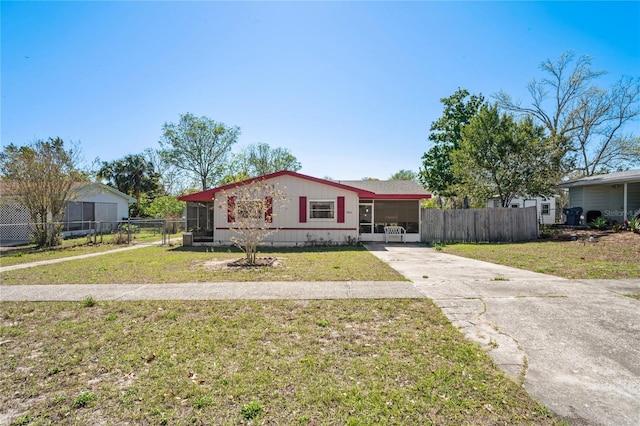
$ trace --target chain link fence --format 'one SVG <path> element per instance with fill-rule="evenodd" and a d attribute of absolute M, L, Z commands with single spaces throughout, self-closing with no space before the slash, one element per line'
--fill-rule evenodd
<path fill-rule="evenodd" d="M 60 229 L 60 235 L 63 239 L 78 238 L 84 237 L 94 243 L 103 243 L 130 244 L 135 241 L 146 242 L 160 241 L 164 245 L 168 245 L 182 237 L 178 235 L 186 230 L 186 219 L 163 219 L 129 218 L 118 221 L 88 221 L 66 222 L 50 222 L 46 224 L 51 230 Z M 23 223 L 0 224 L 0 246 L 6 246 L 28 244 L 36 224 L 27 222 Z"/>

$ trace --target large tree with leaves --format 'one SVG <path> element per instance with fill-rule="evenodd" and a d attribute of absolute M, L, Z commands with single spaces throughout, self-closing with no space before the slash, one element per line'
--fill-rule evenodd
<path fill-rule="evenodd" d="M 390 176 L 389 180 L 402 180 L 417 181 L 418 177 L 417 173 L 411 170 L 402 169 Z"/>
<path fill-rule="evenodd" d="M 466 89 L 458 89 L 454 94 L 447 98 L 439 99 L 444 105 L 443 116 L 431 124 L 429 138 L 432 146 L 422 157 L 423 163 L 419 173 L 419 181 L 437 195 L 451 196 L 456 195 L 455 186 L 457 181 L 452 169 L 451 152 L 457 149 L 462 138 L 462 129 L 477 113 L 484 100 L 483 95 L 471 95 Z"/>
<path fill-rule="evenodd" d="M 302 166 L 295 156 L 291 153 L 289 149 L 280 147 L 273 148 L 269 145 L 265 143 L 258 143 L 247 146 L 238 153 L 233 155 L 228 167 L 227 173 L 222 180 L 220 184 L 225 184 L 237 182 L 250 178 L 261 176 L 283 170 L 296 171 L 300 170 Z"/>
<path fill-rule="evenodd" d="M 134 197 L 137 201 L 136 205 L 131 210 L 132 216 L 140 216 L 139 206 L 143 194 L 148 198 L 154 198 L 159 188 L 158 183 L 159 177 L 155 171 L 152 164 L 142 154 L 129 154 L 122 158 L 111 162 L 103 162 L 97 173 L 98 178 L 106 181 L 108 185 L 124 193 Z"/>
<path fill-rule="evenodd" d="M 60 240 L 59 235 L 60 229 L 51 222 L 64 213 L 66 202 L 70 200 L 72 184 L 85 179 L 86 175 L 79 170 L 79 150 L 73 147 L 65 148 L 63 139 L 57 138 L 50 138 L 46 141 L 38 140 L 28 145 L 18 146 L 11 144 L 5 147 L 0 155 L 0 170 L 4 185 L 11 187 L 11 191 L 20 203 L 28 210 L 33 227 L 33 239 L 35 244 L 39 246 L 51 246 L 59 244 Z"/>
<path fill-rule="evenodd" d="M 462 129 L 462 139 L 457 150 L 453 151 L 451 156 L 454 174 L 458 180 L 456 184 L 460 190 L 471 196 L 475 204 L 482 205 L 490 198 L 497 195 L 503 207 L 508 207 L 515 196 L 547 196 L 552 194 L 554 181 L 550 178 L 555 172 L 553 160 L 548 148 L 549 139 L 544 137 L 544 129 L 540 126 L 536 126 L 530 117 L 517 122 L 512 115 L 499 112 L 497 105 L 483 105 L 478 114 Z"/>
<path fill-rule="evenodd" d="M 239 127 L 229 127 L 222 123 L 204 116 L 197 117 L 189 113 L 180 116 L 179 123 L 165 123 L 162 128 L 163 133 L 160 140 L 163 155 L 169 163 L 173 164 L 177 167 L 190 173 L 199 180 L 203 190 L 216 185 L 225 174 L 227 166 L 227 160 L 233 146 L 237 141 L 240 131 Z"/>
<path fill-rule="evenodd" d="M 546 128 L 549 139 L 555 143 L 550 147 L 561 174 L 577 174 L 587 176 L 629 167 L 640 164 L 637 148 L 640 143 L 640 138 L 623 133 L 626 125 L 640 116 L 640 77 L 622 77 L 610 89 L 602 89 L 594 84 L 595 80 L 604 75 L 605 71 L 591 69 L 592 58 L 588 56 L 576 57 L 575 52 L 564 52 L 556 61 L 548 59 L 540 64 L 540 68 L 546 75 L 543 79 L 530 81 L 528 88 L 531 99 L 531 105 L 523 105 L 503 91 L 495 95 L 500 107 L 508 111 L 532 117 Z"/>

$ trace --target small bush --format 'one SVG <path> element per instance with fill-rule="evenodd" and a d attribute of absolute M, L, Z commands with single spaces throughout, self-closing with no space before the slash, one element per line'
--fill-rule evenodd
<path fill-rule="evenodd" d="M 200 396 L 193 401 L 192 406 L 197 409 L 200 409 L 208 406 L 212 404 L 213 402 L 212 398 L 208 396 Z"/>
<path fill-rule="evenodd" d="M 13 420 L 10 424 L 10 426 L 22 426 L 30 424 L 33 420 L 33 419 L 30 415 L 26 414 L 23 415 Z"/>
<path fill-rule="evenodd" d="M 263 410 L 263 406 L 259 403 L 255 401 L 251 401 L 251 402 L 242 406 L 241 410 L 241 414 L 245 420 L 250 420 L 254 419 L 261 414 Z"/>
<path fill-rule="evenodd" d="M 607 219 L 601 216 L 596 218 L 589 224 L 591 228 L 597 229 L 599 230 L 603 230 L 607 228 L 609 224 Z"/>
<path fill-rule="evenodd" d="M 82 303 L 84 307 L 92 307 L 96 305 L 96 303 L 95 299 L 91 296 L 88 296 L 84 298 Z"/>
<path fill-rule="evenodd" d="M 77 408 L 75 409 L 82 408 L 88 406 L 91 402 L 95 401 L 97 397 L 94 393 L 89 392 L 85 392 L 81 394 L 76 398 L 75 398 L 71 405 L 72 407 L 73 408 Z"/>

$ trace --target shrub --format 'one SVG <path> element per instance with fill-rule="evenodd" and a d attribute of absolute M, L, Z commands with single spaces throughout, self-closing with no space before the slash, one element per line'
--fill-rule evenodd
<path fill-rule="evenodd" d="M 97 398 L 95 394 L 90 392 L 85 392 L 81 394 L 72 402 L 72 408 L 82 408 L 87 406 Z"/>
<path fill-rule="evenodd" d="M 607 219 L 601 216 L 596 218 L 589 224 L 591 228 L 592 228 L 600 230 L 606 229 L 608 227 L 608 223 Z"/>
<path fill-rule="evenodd" d="M 251 420 L 256 418 L 263 410 L 263 406 L 259 403 L 255 401 L 251 401 L 251 402 L 242 406 L 241 411 L 242 416 L 246 420 Z"/>

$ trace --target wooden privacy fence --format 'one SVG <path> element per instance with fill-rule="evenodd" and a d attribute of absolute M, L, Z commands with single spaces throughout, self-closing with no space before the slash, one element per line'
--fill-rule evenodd
<path fill-rule="evenodd" d="M 525 208 L 497 208 L 475 209 L 453 209 L 449 210 L 435 209 L 421 209 L 421 216 L 422 224 L 421 239 L 424 243 L 476 242 L 511 242 L 532 240 L 538 238 L 538 225 L 536 207 L 527 207 Z"/>

